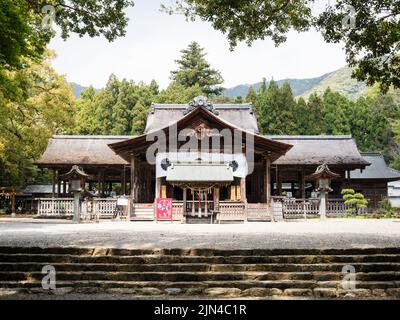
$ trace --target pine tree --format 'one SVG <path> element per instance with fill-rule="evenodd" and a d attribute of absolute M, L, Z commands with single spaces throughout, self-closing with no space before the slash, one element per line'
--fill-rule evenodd
<path fill-rule="evenodd" d="M 131 134 L 134 135 L 138 135 L 143 133 L 145 128 L 147 116 L 147 112 L 148 108 L 145 105 L 142 100 L 139 99 L 136 103 L 132 111 L 132 127 Z"/>
<path fill-rule="evenodd" d="M 153 95 L 157 95 L 159 92 L 159 86 L 155 80 L 153 79 L 151 82 L 149 87 L 150 91 Z"/>
<path fill-rule="evenodd" d="M 301 135 L 308 135 L 312 134 L 310 131 L 310 120 L 308 106 L 306 101 L 301 97 L 297 102 L 295 106 L 294 117 L 295 115 L 296 125 L 296 134 Z"/>
<path fill-rule="evenodd" d="M 164 103 L 182 103 L 186 104 L 193 100 L 197 96 L 203 95 L 205 94 L 202 90 L 198 84 L 187 88 L 177 82 L 172 82 L 167 89 L 161 91 L 157 97 L 155 102 Z"/>
<path fill-rule="evenodd" d="M 191 42 L 188 48 L 181 51 L 182 55 L 180 59 L 175 61 L 178 65 L 178 69 L 171 72 L 171 80 L 180 84 L 185 88 L 189 88 L 198 85 L 205 94 L 209 96 L 222 94 L 223 88 L 217 85 L 222 84 L 223 80 L 220 72 L 210 67 L 210 65 L 205 58 L 204 48 L 201 48 L 197 42 Z"/>
<path fill-rule="evenodd" d="M 241 104 L 243 103 L 243 97 L 242 96 L 238 96 L 234 99 L 234 103 Z"/>
<path fill-rule="evenodd" d="M 305 134 L 314 135 L 319 135 L 324 134 L 324 122 L 323 111 L 324 107 L 323 106 L 323 102 L 322 98 L 315 93 L 312 93 L 309 97 L 307 104 L 307 110 L 303 117 L 307 117 L 307 126 L 305 130 Z"/>
<path fill-rule="evenodd" d="M 260 90 L 260 94 L 259 94 L 255 104 L 255 108 L 258 114 L 259 131 L 264 134 L 286 135 L 295 134 L 296 132 L 296 123 L 294 115 L 295 107 L 295 103 L 289 83 L 285 83 L 280 89 L 274 80 L 271 80 L 268 87 L 265 91 Z"/>
<path fill-rule="evenodd" d="M 257 97 L 257 95 L 253 87 L 254 86 L 250 86 L 250 87 L 246 96 L 245 101 L 249 103 L 252 103 L 254 105 L 256 101 Z"/>
<path fill-rule="evenodd" d="M 266 78 L 264 77 L 263 76 L 262 81 L 259 91 L 261 92 L 259 93 L 264 93 L 267 89 L 267 87 Z M 273 79 L 272 80 L 273 82 Z"/>
<path fill-rule="evenodd" d="M 348 123 L 348 120 L 345 115 L 345 110 L 349 107 L 348 104 L 350 103 L 348 99 L 337 92 L 333 92 L 329 87 L 324 93 L 323 98 L 323 107 L 322 111 L 323 123 L 323 128 L 322 133 L 328 135 L 343 135 L 350 134 L 350 127 Z"/>

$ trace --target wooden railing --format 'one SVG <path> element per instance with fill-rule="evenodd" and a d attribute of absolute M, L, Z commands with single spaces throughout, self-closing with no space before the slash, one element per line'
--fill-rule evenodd
<path fill-rule="evenodd" d="M 112 218 L 115 212 L 116 207 L 117 203 L 117 199 L 113 198 L 97 198 L 92 201 L 81 201 L 81 218 L 84 220 L 91 220 L 97 218 Z M 74 200 L 71 198 L 39 198 L 38 201 L 38 209 L 37 214 L 40 216 L 72 216 L 74 209 Z"/>
<path fill-rule="evenodd" d="M 219 211 L 216 218 L 218 222 L 225 221 L 245 221 L 246 219 L 246 214 L 245 205 L 243 202 L 221 201 L 219 203 Z"/>
<path fill-rule="evenodd" d="M 275 199 L 275 201 L 280 201 L 282 205 L 282 212 L 284 219 L 293 219 L 300 218 L 315 217 L 319 216 L 319 200 L 315 199 L 301 200 L 303 199 Z M 351 208 L 351 205 L 345 204 L 343 199 L 329 199 L 327 202 L 327 208 L 326 212 L 328 217 L 334 217 L 341 216 L 349 214 L 348 209 Z M 366 214 L 368 210 L 364 209 L 360 209 L 358 214 Z"/>
<path fill-rule="evenodd" d="M 305 201 L 301 199 L 291 199 L 289 200 L 284 200 L 282 203 L 283 216 L 285 219 L 298 218 L 307 218 L 307 216 L 319 216 L 319 202 L 314 200 L 307 200 Z"/>
<path fill-rule="evenodd" d="M 345 204 L 343 199 L 329 199 L 327 203 L 327 216 L 337 216 L 348 215 L 351 213 L 347 210 L 351 208 L 351 205 Z M 357 215 L 358 214 L 363 215 L 367 214 L 368 209 L 364 208 L 359 208 Z"/>
<path fill-rule="evenodd" d="M 272 213 L 270 205 L 266 203 L 247 203 L 246 209 L 247 213 L 247 220 L 250 221 L 270 221 L 271 219 Z"/>
<path fill-rule="evenodd" d="M 112 218 L 115 212 L 117 205 L 117 199 L 113 198 L 97 198 L 93 200 L 93 206 L 94 214 L 99 218 Z"/>
<path fill-rule="evenodd" d="M 73 206 L 73 199 L 69 198 L 38 198 L 38 207 L 37 214 L 40 216 L 72 216 L 74 211 Z"/>
<path fill-rule="evenodd" d="M 184 218 L 183 213 L 183 201 L 173 201 L 172 208 L 172 220 L 181 221 L 183 221 Z"/>

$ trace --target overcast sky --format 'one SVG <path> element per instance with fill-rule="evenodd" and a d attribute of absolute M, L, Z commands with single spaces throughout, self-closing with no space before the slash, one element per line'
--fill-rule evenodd
<path fill-rule="evenodd" d="M 325 43 L 320 34 L 315 31 L 300 34 L 291 32 L 286 43 L 276 48 L 271 40 L 257 41 L 250 47 L 244 44 L 239 45 L 232 53 L 225 36 L 212 28 L 210 24 L 203 22 L 186 22 L 183 16 L 177 15 L 170 16 L 159 11 L 161 0 L 136 0 L 134 7 L 126 10 L 130 19 L 126 36 L 110 43 L 103 38 L 78 37 L 74 35 L 64 41 L 58 36 L 50 42 L 50 47 L 56 51 L 57 57 L 52 64 L 59 73 L 66 74 L 67 80 L 86 86 L 92 85 L 97 88 L 103 87 L 112 72 L 120 78 L 127 78 L 148 83 L 154 78 L 163 89 L 170 83 L 170 71 L 176 68 L 174 61 L 180 56 L 180 50 L 186 47 L 192 41 L 198 41 L 207 53 L 206 57 L 213 67 L 221 71 L 225 87 L 231 87 L 239 84 L 259 82 L 264 77 L 277 80 L 288 78 L 306 78 L 315 77 L 345 66 L 345 56 L 341 45 Z M 170 0 L 163 0 L 168 4 Z"/>

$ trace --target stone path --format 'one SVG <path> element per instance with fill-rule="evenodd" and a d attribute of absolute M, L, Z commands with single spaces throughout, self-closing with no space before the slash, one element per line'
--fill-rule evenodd
<path fill-rule="evenodd" d="M 400 219 L 331 219 L 325 222 L 320 222 L 315 220 L 271 223 L 256 223 L 213 225 L 187 225 L 166 223 L 136 222 L 116 222 L 106 221 L 98 223 L 87 223 L 75 224 L 69 221 L 57 220 L 45 220 L 0 218 L 0 246 L 31 246 L 50 247 L 57 246 L 136 248 L 217 248 L 221 249 L 278 248 L 358 248 L 381 247 L 400 247 Z"/>

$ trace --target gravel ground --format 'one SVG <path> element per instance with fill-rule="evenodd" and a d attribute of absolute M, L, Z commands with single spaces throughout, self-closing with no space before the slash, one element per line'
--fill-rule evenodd
<path fill-rule="evenodd" d="M 181 224 L 142 222 L 116 222 L 108 221 L 97 223 L 86 223 L 76 224 L 69 221 L 57 220 L 37 220 L 26 218 L 0 218 L 0 246 L 32 246 L 47 247 L 60 246 L 93 247 L 138 248 L 216 248 L 221 249 L 278 248 L 360 248 L 383 247 L 400 247 L 400 220 L 388 219 L 330 219 L 324 222 L 316 221 L 302 221 L 267 223 L 225 224 L 219 225 L 193 224 Z"/>

